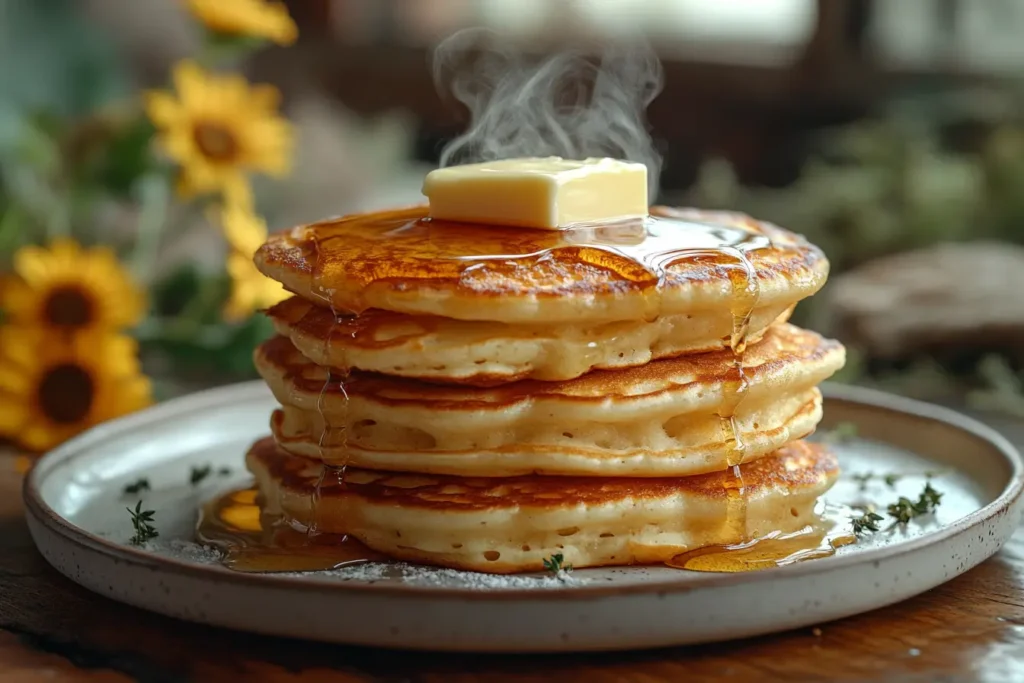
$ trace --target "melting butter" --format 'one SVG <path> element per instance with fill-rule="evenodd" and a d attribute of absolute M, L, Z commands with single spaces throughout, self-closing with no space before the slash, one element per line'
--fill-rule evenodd
<path fill-rule="evenodd" d="M 423 185 L 423 193 L 429 198 L 431 218 L 473 223 L 553 230 L 563 229 L 577 224 L 646 216 L 648 205 L 647 167 L 642 164 L 607 158 L 569 160 L 558 157 L 509 159 L 441 168 L 428 173 Z"/>

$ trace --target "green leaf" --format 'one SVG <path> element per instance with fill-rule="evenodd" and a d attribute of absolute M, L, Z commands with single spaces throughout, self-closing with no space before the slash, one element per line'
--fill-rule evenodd
<path fill-rule="evenodd" d="M 148 357 L 156 354 L 161 357 L 170 374 L 184 378 L 190 375 L 197 375 L 208 384 L 257 377 L 251 358 L 256 346 L 273 334 L 272 324 L 265 316 L 256 315 L 239 325 L 229 325 L 223 322 L 215 324 L 197 324 L 188 320 L 176 319 L 149 322 L 139 329 L 138 336 L 144 352 Z"/>
<path fill-rule="evenodd" d="M 235 328 L 232 338 L 224 348 L 221 360 L 222 366 L 232 374 L 241 378 L 255 378 L 257 374 L 253 365 L 252 358 L 255 348 L 261 343 L 272 336 L 274 332 L 272 323 L 265 315 L 257 314 Z"/>
<path fill-rule="evenodd" d="M 172 272 L 169 276 L 155 284 L 150 293 L 154 312 L 158 317 L 169 317 L 181 314 L 189 302 L 197 297 L 201 286 L 202 276 L 194 265 L 188 264 Z"/>
<path fill-rule="evenodd" d="M 125 197 L 129 195 L 136 180 L 157 167 L 157 161 L 151 151 L 151 142 L 155 131 L 149 120 L 141 116 L 130 125 L 114 134 L 104 149 L 95 169 L 95 179 L 116 195 Z"/>
<path fill-rule="evenodd" d="M 204 50 L 204 61 L 218 63 L 234 60 L 239 60 L 246 56 L 248 52 L 254 51 L 266 46 L 269 41 L 261 37 L 217 32 L 207 30 L 206 35 L 207 43 Z"/>

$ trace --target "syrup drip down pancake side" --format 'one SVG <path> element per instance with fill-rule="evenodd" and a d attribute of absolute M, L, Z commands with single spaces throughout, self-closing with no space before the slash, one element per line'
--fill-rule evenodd
<path fill-rule="evenodd" d="M 533 476 L 506 478 L 453 477 L 348 469 L 343 480 L 323 479 L 323 465 L 282 452 L 271 438 L 257 442 L 247 456 L 247 466 L 255 476 L 268 513 L 282 515 L 296 525 L 315 525 L 322 533 L 351 535 L 372 549 L 397 559 L 460 569 L 502 573 L 542 570 L 543 560 L 560 553 L 574 568 L 666 562 L 683 553 L 707 546 L 729 545 L 774 532 L 790 533 L 814 522 L 814 501 L 832 485 L 839 473 L 836 459 L 823 445 L 797 441 L 743 468 L 747 513 L 743 530 L 731 523 L 725 473 L 678 478 L 564 478 Z M 320 487 L 319 501 L 313 507 L 313 488 Z"/>
<path fill-rule="evenodd" d="M 787 324 L 772 327 L 761 341 L 748 347 L 743 357 L 743 400 L 733 407 L 740 371 L 730 350 L 655 361 L 636 368 L 594 372 L 566 382 L 525 381 L 489 388 L 443 386 L 355 371 L 342 382 L 326 383 L 329 371 L 306 360 L 286 339 L 279 337 L 263 344 L 255 354 L 255 365 L 284 409 L 272 419 L 272 428 L 283 447 L 293 453 L 334 463 L 377 469 L 486 476 L 507 476 L 534 472 L 564 475 L 682 476 L 721 470 L 740 461 L 749 462 L 813 431 L 822 413 L 816 386 L 844 364 L 843 346 Z M 727 413 L 738 434 L 723 434 L 722 416 Z M 744 446 L 737 459 L 735 436 Z"/>
<path fill-rule="evenodd" d="M 640 366 L 652 360 L 729 348 L 734 323 L 730 311 L 666 315 L 651 321 L 623 321 L 593 325 L 513 324 L 485 321 L 466 321 L 434 316 L 418 316 L 371 309 L 359 315 L 336 316 L 328 309 L 295 296 L 271 308 L 267 313 L 280 334 L 289 338 L 301 353 L 315 363 L 344 372 L 354 369 L 422 380 L 478 386 L 492 386 L 522 379 L 553 381 L 574 379 L 593 369 L 613 369 Z M 770 306 L 758 302 L 750 313 L 747 340 L 755 343 L 773 322 L 786 322 L 794 308 L 783 302 Z"/>
<path fill-rule="evenodd" d="M 573 325 L 645 320 L 676 314 L 692 315 L 696 326 L 718 331 L 731 309 L 738 287 L 757 290 L 760 307 L 781 312 L 820 289 L 828 274 L 828 263 L 821 251 L 792 233 L 741 214 L 655 207 L 648 218 L 546 231 L 457 223 L 428 219 L 425 207 L 356 215 L 294 229 L 271 237 L 254 256 L 259 270 L 310 302 L 341 312 L 357 313 L 372 309 L 467 320 L 511 323 Z"/>

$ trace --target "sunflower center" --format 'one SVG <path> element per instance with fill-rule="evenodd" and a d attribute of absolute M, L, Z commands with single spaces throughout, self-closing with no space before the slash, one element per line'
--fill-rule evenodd
<path fill-rule="evenodd" d="M 71 286 L 55 288 L 46 299 L 43 312 L 46 320 L 54 326 L 67 327 L 84 327 L 93 321 L 94 315 L 94 307 L 92 299 L 79 288 Z"/>
<path fill-rule="evenodd" d="M 194 141 L 204 156 L 219 161 L 225 161 L 233 159 L 236 155 L 238 150 L 237 140 L 230 130 L 221 125 L 214 123 L 199 123 L 193 128 Z"/>
<path fill-rule="evenodd" d="M 38 399 L 41 410 L 51 421 L 61 424 L 77 423 L 87 415 L 93 403 L 95 386 L 91 375 L 78 365 L 68 363 L 54 366 L 47 371 L 38 386 Z"/>

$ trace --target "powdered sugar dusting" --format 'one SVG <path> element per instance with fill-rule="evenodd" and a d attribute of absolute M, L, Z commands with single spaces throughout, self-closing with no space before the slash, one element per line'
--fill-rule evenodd
<path fill-rule="evenodd" d="M 205 565 L 220 564 L 223 555 L 216 547 L 201 545 L 190 541 L 179 539 L 174 539 L 167 541 L 148 541 L 140 547 L 145 550 L 161 556 L 181 561 Z"/>
<path fill-rule="evenodd" d="M 577 587 L 586 584 L 589 580 L 561 570 L 557 574 L 533 575 L 500 575 L 397 563 L 390 564 L 373 562 L 367 562 L 324 571 L 274 573 L 277 577 L 298 579 L 303 578 L 328 579 L 346 583 L 350 582 L 371 584 L 379 582 L 401 583 L 413 586 L 476 590 L 560 589 Z M 142 550 L 164 557 L 185 562 L 203 565 L 219 565 L 223 558 L 222 552 L 215 547 L 180 539 L 149 541 L 141 546 Z"/>
<path fill-rule="evenodd" d="M 563 571 L 555 575 L 501 575 L 405 565 L 401 577 L 402 582 L 414 585 L 480 590 L 537 589 L 557 589 L 582 585 L 586 580 Z"/>
<path fill-rule="evenodd" d="M 277 576 L 300 578 L 330 578 L 342 581 L 367 582 L 376 582 L 389 578 L 389 571 L 393 568 L 389 565 L 375 562 L 369 562 L 345 566 L 332 570 L 324 570 L 304 573 L 292 572 L 277 574 Z"/>

